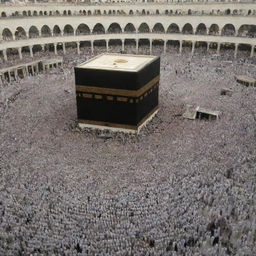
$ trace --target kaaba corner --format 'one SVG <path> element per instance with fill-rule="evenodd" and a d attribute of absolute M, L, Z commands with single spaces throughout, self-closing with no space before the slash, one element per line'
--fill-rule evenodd
<path fill-rule="evenodd" d="M 124 54 L 106 53 L 97 56 L 75 67 L 75 74 L 76 96 L 78 123 L 81 128 L 89 127 L 90 128 L 107 129 L 116 131 L 120 131 L 138 133 L 143 126 L 155 116 L 158 111 L 158 103 L 160 72 L 160 57 L 147 55 L 138 55 Z"/>

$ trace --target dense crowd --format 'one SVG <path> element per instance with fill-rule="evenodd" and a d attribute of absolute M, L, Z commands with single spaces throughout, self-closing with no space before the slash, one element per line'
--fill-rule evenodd
<path fill-rule="evenodd" d="M 227 255 L 252 256 L 256 254 L 256 157 L 256 110 L 256 88 L 239 85 L 234 81 L 234 74 L 256 77 L 256 58 L 247 59 L 244 53 L 239 53 L 237 59 L 233 59 L 233 51 L 222 51 L 220 56 L 198 49 L 192 57 L 191 49 L 185 47 L 182 54 L 178 55 L 178 48 L 167 48 L 167 54 L 161 54 L 162 47 L 155 45 L 152 53 L 161 55 L 160 110 L 156 117 L 137 135 L 86 130 L 80 131 L 76 125 L 76 111 L 73 67 L 93 56 L 89 48 L 82 48 L 80 56 L 76 54 L 76 49 L 67 49 L 62 69 L 55 69 L 1 86 L 0 111 L 0 254 L 8 256 L 19 255 L 112 255 L 199 255 Z M 220 119 L 213 121 L 186 120 L 181 117 L 188 103 L 221 111 Z M 221 96 L 221 88 L 230 88 L 233 96 Z M 121 46 L 110 45 L 110 51 L 119 53 Z M 148 47 L 140 46 L 140 54 L 148 54 Z M 105 51 L 104 47 L 95 47 L 94 55 Z M 14 54 L 6 65 L 17 64 Z M 125 48 L 128 53 L 135 53 L 135 46 Z M 54 56 L 53 52 L 45 52 L 43 57 Z M 24 56 L 24 61 L 30 60 L 29 53 Z M 34 58 L 41 58 L 43 54 L 37 53 Z"/>

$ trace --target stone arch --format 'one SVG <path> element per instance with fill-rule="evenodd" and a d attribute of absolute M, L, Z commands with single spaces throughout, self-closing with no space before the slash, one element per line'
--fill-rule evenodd
<path fill-rule="evenodd" d="M 256 37 L 256 25 L 253 25 L 245 24 L 241 26 L 240 27 L 238 30 L 238 35 L 241 36 L 247 37 L 254 38 Z"/>
<path fill-rule="evenodd" d="M 219 26 L 216 24 L 212 24 L 209 29 L 209 35 L 219 35 Z"/>
<path fill-rule="evenodd" d="M 91 11 L 89 10 L 88 9 L 87 15 L 91 15 Z"/>
<path fill-rule="evenodd" d="M 197 27 L 196 30 L 196 34 L 201 35 L 206 35 L 207 33 L 207 29 L 205 24 L 204 23 L 200 23 Z"/>
<path fill-rule="evenodd" d="M 31 26 L 29 30 L 29 38 L 34 38 L 39 37 L 39 29 L 38 31 L 37 27 L 33 26 Z"/>
<path fill-rule="evenodd" d="M 182 29 L 182 33 L 185 34 L 193 34 L 193 28 L 191 24 L 190 23 L 186 23 L 183 27 Z"/>
<path fill-rule="evenodd" d="M 114 23 L 110 24 L 110 25 L 107 31 L 109 33 L 122 33 L 122 30 L 119 24 L 117 23 Z"/>
<path fill-rule="evenodd" d="M 156 11 L 156 15 L 159 15 L 160 13 L 158 9 Z"/>
<path fill-rule="evenodd" d="M 252 13 L 252 11 L 250 10 L 248 10 L 248 15 L 251 15 Z"/>
<path fill-rule="evenodd" d="M 39 15 L 42 16 L 43 16 L 43 12 L 41 11 L 39 11 Z"/>
<path fill-rule="evenodd" d="M 165 33 L 165 30 L 162 24 L 160 23 L 156 23 L 153 28 L 152 31 L 152 32 L 157 33 Z"/>
<path fill-rule="evenodd" d="M 49 27 L 50 26 L 44 25 L 41 29 L 41 36 L 44 37 L 50 37 L 51 35 L 51 31 Z"/>
<path fill-rule="evenodd" d="M 59 26 L 57 25 L 56 24 L 53 28 L 53 35 L 56 36 L 60 36 L 61 35 L 61 31 Z"/>
<path fill-rule="evenodd" d="M 142 23 L 139 27 L 138 29 L 139 33 L 149 33 L 150 32 L 150 28 L 149 28 L 148 24 L 144 23 Z"/>
<path fill-rule="evenodd" d="M 76 30 L 76 35 L 81 35 L 90 34 L 90 30 L 88 26 L 87 25 L 82 23 L 82 24 L 79 25 Z"/>
<path fill-rule="evenodd" d="M 2 32 L 2 36 L 4 40 L 13 40 L 13 35 L 11 31 L 7 28 L 5 28 Z"/>
<path fill-rule="evenodd" d="M 191 9 L 188 10 L 188 15 L 191 15 L 192 13 Z"/>
<path fill-rule="evenodd" d="M 24 29 L 25 28 L 19 27 L 18 27 L 15 32 L 15 39 L 17 40 L 22 39 L 26 39 L 27 37 L 26 33 Z"/>
<path fill-rule="evenodd" d="M 226 36 L 235 36 L 236 32 L 236 30 L 233 24 L 227 24 L 222 28 L 221 35 Z"/>
<path fill-rule="evenodd" d="M 130 10 L 129 13 L 129 15 L 134 15 L 134 14 L 133 10 Z"/>
<path fill-rule="evenodd" d="M 27 16 L 27 12 L 25 11 L 23 11 L 22 14 L 23 16 Z"/>
<path fill-rule="evenodd" d="M 230 15 L 231 14 L 231 10 L 230 9 L 226 9 L 225 12 L 226 15 Z"/>
<path fill-rule="evenodd" d="M 28 16 L 32 16 L 30 9 L 28 12 Z"/>
<path fill-rule="evenodd" d="M 237 15 L 238 14 L 238 10 L 236 9 L 234 10 L 233 11 L 233 15 Z"/>
<path fill-rule="evenodd" d="M 67 11 L 65 9 L 63 12 L 63 15 L 67 15 Z"/>
<path fill-rule="evenodd" d="M 47 16 L 48 15 L 46 10 L 45 12 L 44 10 L 44 15 Z"/>
<path fill-rule="evenodd" d="M 2 12 L 1 15 L 1 17 L 7 17 L 6 13 L 4 12 Z"/>
<path fill-rule="evenodd" d="M 70 24 L 66 24 L 68 25 L 65 25 L 63 32 L 65 32 L 62 34 L 67 35 L 74 35 L 74 29 Z"/>
<path fill-rule="evenodd" d="M 38 12 L 36 11 L 34 11 L 33 14 L 33 16 L 38 16 Z"/>
<path fill-rule="evenodd" d="M 55 15 L 59 16 L 60 14 L 60 13 L 57 9 L 55 12 Z"/>
<path fill-rule="evenodd" d="M 105 33 L 105 29 L 103 25 L 99 23 L 98 23 L 94 26 L 93 30 L 93 34 L 104 34 Z"/>
<path fill-rule="evenodd" d="M 178 25 L 174 23 L 170 24 L 167 30 L 167 33 L 180 33 L 180 30 Z"/>
<path fill-rule="evenodd" d="M 142 11 L 142 15 L 146 15 L 146 12 L 144 8 Z"/>
<path fill-rule="evenodd" d="M 131 23 L 129 23 L 125 26 L 124 31 L 124 32 L 129 33 L 135 33 L 136 31 L 136 30 L 133 24 Z"/>
<path fill-rule="evenodd" d="M 68 10 L 68 15 L 72 15 L 71 10 Z"/>

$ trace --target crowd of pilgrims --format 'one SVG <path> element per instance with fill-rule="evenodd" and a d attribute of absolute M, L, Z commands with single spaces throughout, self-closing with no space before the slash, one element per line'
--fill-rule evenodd
<path fill-rule="evenodd" d="M 154 140 L 140 145 L 156 159 L 150 167 L 146 164 L 142 167 L 143 155 L 139 156 L 137 165 L 119 165 L 120 170 L 138 177 L 143 176 L 143 169 L 151 168 L 155 175 L 161 175 L 161 168 L 173 168 L 178 170 L 176 174 L 162 177 L 154 177 L 152 181 L 144 184 L 137 184 L 135 176 L 133 180 L 135 189 L 124 188 L 116 193 L 98 190 L 105 182 L 96 178 L 97 168 L 105 168 L 97 165 L 98 158 L 89 159 L 87 164 L 95 169 L 84 179 L 80 179 L 78 184 L 72 172 L 66 171 L 69 164 L 55 163 L 61 165 L 63 176 L 58 178 L 53 171 L 46 175 L 42 172 L 35 178 L 32 172 L 19 177 L 19 186 L 2 188 L 0 195 L 0 255 L 12 256 L 17 255 L 70 255 L 96 255 L 100 256 L 127 255 L 210 255 L 228 255 L 253 256 L 256 249 L 255 185 L 252 179 L 245 179 L 239 176 L 241 170 L 245 172 L 245 165 L 230 168 L 223 172 L 206 165 L 202 173 L 196 171 L 199 165 L 175 166 L 170 162 L 164 167 L 163 158 L 168 152 L 150 150 L 150 145 Z M 162 46 L 153 46 L 153 54 L 161 55 L 161 77 L 160 98 L 165 116 L 158 125 L 165 131 L 170 108 L 165 101 L 169 96 L 174 102 L 176 97 L 168 95 L 176 91 L 185 102 L 185 93 L 191 88 L 185 88 L 183 81 L 199 82 L 203 87 L 213 83 L 216 78 L 231 78 L 223 86 L 228 85 L 233 77 L 224 69 L 236 64 L 235 70 L 244 69 L 240 64 L 255 65 L 255 59 L 248 61 L 243 53 L 234 61 L 232 50 L 227 50 L 217 57 L 213 51 L 206 55 L 205 49 L 196 49 L 194 58 L 189 47 L 184 49 L 182 54 L 178 55 L 178 47 L 168 49 L 167 54 L 161 54 Z M 45 72 L 43 76 L 29 78 L 28 82 L 35 87 L 37 82 L 43 86 L 54 77 L 62 76 L 64 87 L 73 79 L 73 67 L 93 56 L 90 48 L 81 48 L 81 54 L 77 55 L 76 49 L 67 48 L 63 67 Z M 117 141 L 92 140 L 97 134 L 84 133 L 89 139 L 89 144 L 95 145 L 92 151 L 100 151 L 103 146 L 107 152 L 107 144 L 111 145 L 111 150 L 117 146 L 120 140 L 124 143 L 136 140 L 136 138 L 125 138 L 117 135 Z M 22 62 L 17 55 L 10 55 L 7 63 L 2 61 L 1 66 L 15 65 L 19 63 L 32 61 L 28 53 L 24 53 Z M 34 59 L 56 57 L 52 51 L 34 53 Z M 105 52 L 105 47 L 95 47 L 94 55 Z M 120 46 L 110 46 L 110 52 L 120 52 Z M 140 46 L 140 54 L 148 54 L 148 47 Z M 57 179 L 70 180 L 68 186 L 61 182 L 53 183 Z M 125 48 L 127 53 L 135 53 L 135 46 Z M 255 71 L 247 69 L 247 75 L 256 76 Z M 255 158 L 248 158 L 250 164 L 255 166 Z M 124 144 L 123 153 L 128 162 L 130 156 L 126 154 Z M 178 138 L 172 138 L 172 143 L 177 143 Z M 161 182 L 153 183 L 156 178 L 160 178 Z M 206 127 L 200 126 L 198 132 L 202 131 Z M 170 75 L 175 76 L 175 80 L 170 79 Z M 14 85 L 23 81 L 13 81 Z M 202 92 L 196 91 L 193 97 Z M 133 146 L 129 146 L 132 154 Z M 75 149 L 71 147 L 69 154 Z M 104 175 L 108 176 L 108 169 Z M 115 158 L 111 156 L 113 162 Z"/>

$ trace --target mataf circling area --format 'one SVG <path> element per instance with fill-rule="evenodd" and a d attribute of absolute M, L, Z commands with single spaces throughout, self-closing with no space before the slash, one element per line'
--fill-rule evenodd
<path fill-rule="evenodd" d="M 190 52 L 161 54 L 160 48 L 154 48 L 154 54 L 161 55 L 160 108 L 156 117 L 137 135 L 131 135 L 78 129 L 76 123 L 75 89 L 73 67 L 93 56 L 89 51 L 84 50 L 78 56 L 75 49 L 70 49 L 64 56 L 63 67 L 50 70 L 9 83 L 1 85 L 0 116 L 0 255 L 112 255 L 255 255 L 256 249 L 256 201 L 255 197 L 256 187 L 256 146 L 256 92 L 255 87 L 246 87 L 236 82 L 233 76 L 241 74 L 256 78 L 255 58 L 248 59 L 242 56 L 234 59 L 233 52 L 227 50 L 220 56 L 199 51 L 192 57 Z M 221 112 L 219 119 L 214 121 L 196 120 L 191 121 L 182 117 L 187 104 L 195 104 Z M 232 96 L 221 95 L 222 88 L 232 89 Z M 45 52 L 44 57 L 51 53 Z"/>

